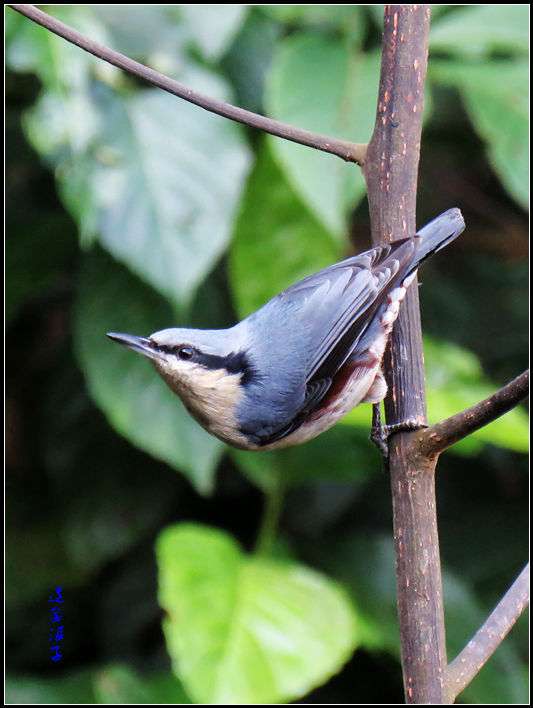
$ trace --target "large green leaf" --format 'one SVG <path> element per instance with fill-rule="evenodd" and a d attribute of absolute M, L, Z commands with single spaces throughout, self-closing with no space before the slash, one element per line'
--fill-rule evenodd
<path fill-rule="evenodd" d="M 160 297 L 106 257 L 100 253 L 87 256 L 81 277 L 75 320 L 75 343 L 78 356 L 87 380 L 89 391 L 115 428 L 134 444 L 186 474 L 200 491 L 207 492 L 212 488 L 214 470 L 223 448 L 222 443 L 205 432 L 187 413 L 179 400 L 166 386 L 147 360 L 107 340 L 104 333 L 111 330 L 147 335 L 156 330 L 173 325 L 174 317 L 172 310 Z"/>
<path fill-rule="evenodd" d="M 108 85 L 117 83 L 117 73 L 109 77 L 100 64 L 95 65 L 101 81 L 95 80 L 92 70 L 94 59 L 40 28 L 25 29 L 10 46 L 10 65 L 17 70 L 37 70 L 46 88 L 36 105 L 27 114 L 24 123 L 28 139 L 55 170 L 62 199 L 77 222 L 84 243 L 98 236 L 104 247 L 160 292 L 180 303 L 189 303 L 197 287 L 228 245 L 234 215 L 248 167 L 248 150 L 240 127 L 158 90 L 141 90 L 131 94 Z M 179 77 L 184 83 L 213 96 L 227 98 L 229 89 L 221 79 L 189 62 Z M 98 32 L 88 31 L 89 36 L 98 38 Z"/>
<path fill-rule="evenodd" d="M 445 50 L 453 54 L 469 57 L 485 55 L 495 51 L 527 54 L 529 45 L 529 13 L 527 4 L 489 4 L 458 7 L 434 24 L 431 31 L 430 42 L 431 49 Z"/>
<path fill-rule="evenodd" d="M 292 562 L 282 562 L 246 556 L 231 537 L 215 529 L 187 524 L 170 527 L 161 534 L 157 544 L 161 606 L 167 613 L 164 627 L 168 650 L 176 673 L 196 702 L 230 704 L 280 703 L 300 697 L 338 671 L 355 647 L 357 636 L 354 613 L 342 590 L 330 580 L 316 572 Z"/>
<path fill-rule="evenodd" d="M 430 77 L 435 81 L 454 86 L 459 89 L 467 111 L 477 132 L 486 141 L 489 159 L 495 171 L 508 191 L 525 210 L 529 208 L 529 108 L 528 91 L 529 73 L 527 61 L 491 61 L 481 64 L 438 61 L 433 62 L 430 68 Z"/>
<path fill-rule="evenodd" d="M 235 125 L 186 104 L 177 104 L 174 98 L 158 91 L 140 92 L 120 107 L 108 124 L 112 131 L 106 140 L 119 153 L 114 167 L 106 169 L 99 177 L 109 200 L 101 222 L 103 244 L 115 255 L 164 293 L 178 301 L 187 301 L 205 275 L 209 272 L 229 241 L 234 214 L 247 168 L 248 158 L 241 134 Z M 191 72 L 185 82 L 200 90 L 207 84 L 199 73 Z M 210 81 L 206 93 L 221 94 Z"/>
<path fill-rule="evenodd" d="M 283 174 L 272 159 L 269 148 L 265 145 L 261 150 L 254 170 L 249 180 L 235 228 L 230 256 L 229 275 L 236 306 L 241 316 L 247 315 L 262 305 L 270 298 L 294 282 L 338 260 L 341 250 L 323 226 L 305 208 L 289 186 Z"/>
<path fill-rule="evenodd" d="M 76 156 L 65 154 L 63 141 L 56 134 L 51 145 L 50 124 L 58 126 L 61 115 L 66 109 L 60 96 L 47 93 L 26 120 L 27 132 L 33 144 L 46 155 L 55 147 L 55 163 L 60 177 L 63 197 L 85 233 L 96 231 L 105 248 L 158 290 L 177 302 L 188 303 L 198 285 L 224 250 L 229 240 L 234 213 L 247 168 L 248 156 L 241 135 L 236 126 L 185 104 L 177 104 L 175 98 L 156 90 L 146 90 L 129 97 L 107 96 L 98 106 L 102 127 L 92 142 L 91 151 Z M 187 81 L 199 89 L 206 83 L 200 72 L 191 72 Z M 218 94 L 210 81 L 208 92 Z M 72 112 L 67 112 L 66 123 L 72 118 Z"/>
<path fill-rule="evenodd" d="M 379 57 L 377 53 L 351 54 L 348 42 L 309 33 L 299 33 L 289 37 L 280 46 L 273 63 L 266 99 L 267 111 L 276 118 L 309 130 L 358 142 L 368 142 L 372 133 L 375 117 L 379 78 Z M 342 238 L 346 229 L 346 217 L 349 209 L 354 209 L 365 192 L 364 181 L 359 169 L 345 163 L 337 157 L 325 154 L 287 141 L 271 139 L 275 155 L 293 186 L 303 198 L 307 206 L 337 238 Z"/>

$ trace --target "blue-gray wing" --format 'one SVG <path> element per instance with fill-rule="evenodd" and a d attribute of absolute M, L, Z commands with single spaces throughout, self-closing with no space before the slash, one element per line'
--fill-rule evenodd
<path fill-rule="evenodd" d="M 319 406 L 336 375 L 347 359 L 357 353 L 358 343 L 391 289 L 404 278 L 412 264 L 415 246 L 412 238 L 389 245 L 379 247 L 331 266 L 302 280 L 281 293 L 242 323 L 246 328 L 259 377 L 250 383 L 240 416 L 243 422 L 243 432 L 266 444 L 286 435 L 312 410 Z"/>

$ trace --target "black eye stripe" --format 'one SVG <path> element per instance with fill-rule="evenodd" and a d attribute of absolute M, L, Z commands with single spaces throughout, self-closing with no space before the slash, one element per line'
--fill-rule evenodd
<path fill-rule="evenodd" d="M 185 360 L 193 358 L 195 354 L 200 353 L 195 349 L 188 345 L 183 344 L 175 345 L 169 345 L 159 344 L 152 340 L 152 345 L 154 349 L 161 352 L 170 354 L 174 354 L 180 358 Z"/>
<path fill-rule="evenodd" d="M 241 374 L 241 384 L 246 385 L 256 380 L 258 375 L 247 354 L 245 351 L 233 352 L 225 356 L 212 355 L 196 352 L 195 361 L 207 368 L 212 370 L 225 369 L 230 374 Z"/>
<path fill-rule="evenodd" d="M 174 355 L 183 360 L 191 360 L 207 369 L 215 370 L 220 369 L 225 369 L 230 374 L 241 374 L 241 385 L 247 385 L 258 379 L 258 374 L 245 351 L 233 352 L 225 356 L 207 354 L 187 344 L 171 345 L 167 345 L 159 344 L 151 340 L 152 346 L 158 351 Z"/>

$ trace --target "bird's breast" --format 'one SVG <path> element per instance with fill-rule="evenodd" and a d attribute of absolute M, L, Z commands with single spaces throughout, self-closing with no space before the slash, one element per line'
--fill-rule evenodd
<path fill-rule="evenodd" d="M 192 370 L 189 377 L 182 376 L 178 379 L 161 370 L 161 374 L 171 389 L 178 394 L 184 405 L 192 416 L 210 433 L 222 440 L 236 447 L 249 447 L 247 439 L 240 431 L 236 415 L 236 411 L 243 396 L 240 373 L 230 374 L 224 369 L 208 369 L 199 365 Z"/>

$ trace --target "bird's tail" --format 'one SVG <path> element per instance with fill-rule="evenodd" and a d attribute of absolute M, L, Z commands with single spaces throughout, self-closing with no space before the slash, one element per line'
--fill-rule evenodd
<path fill-rule="evenodd" d="M 457 208 L 453 208 L 444 212 L 427 224 L 416 233 L 415 238 L 418 241 L 413 264 L 412 271 L 416 269 L 420 263 L 433 254 L 439 251 L 450 243 L 461 234 L 465 227 L 465 223 L 461 211 Z"/>

